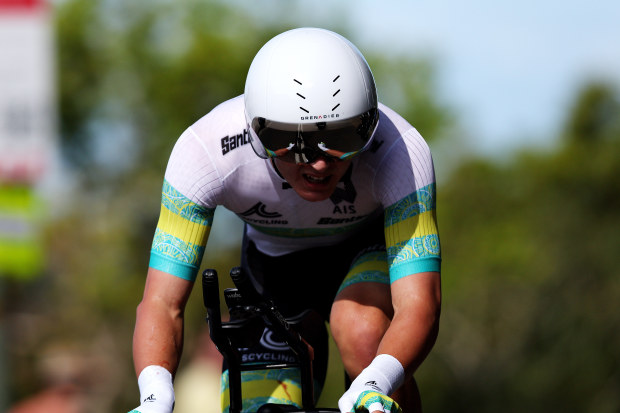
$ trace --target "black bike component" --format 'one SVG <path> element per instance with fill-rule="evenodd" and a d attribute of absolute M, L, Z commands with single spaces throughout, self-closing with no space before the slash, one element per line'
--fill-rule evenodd
<path fill-rule="evenodd" d="M 224 292 L 225 301 L 229 309 L 230 321 L 222 325 L 232 345 L 236 348 L 251 348 L 259 342 L 263 333 L 265 326 L 263 319 L 256 307 L 248 305 L 236 288 L 226 288 Z"/>
<path fill-rule="evenodd" d="M 223 356 L 229 367 L 229 382 L 230 388 L 240 389 L 238 391 L 230 394 L 230 413 L 238 413 L 242 411 L 241 382 L 241 362 L 240 355 L 237 349 L 233 346 L 224 332 L 221 319 L 218 276 L 216 270 L 212 269 L 208 269 L 203 272 L 202 282 L 203 292 L 203 300 L 204 304 L 207 309 L 207 320 L 209 327 L 209 332 L 210 336 L 217 348 Z"/>
<path fill-rule="evenodd" d="M 224 291 L 224 297 L 226 305 L 230 309 L 248 307 L 247 300 L 243 299 L 237 288 L 226 288 Z"/>
<path fill-rule="evenodd" d="M 226 322 L 221 321 L 218 279 L 216 270 L 204 270 L 202 279 L 204 304 L 207 309 L 210 336 L 228 365 L 229 379 L 230 413 L 241 413 L 242 406 L 241 371 L 251 370 L 285 368 L 296 367 L 300 369 L 301 377 L 303 410 L 293 406 L 274 404 L 266 404 L 259 409 L 257 413 L 285 413 L 293 411 L 297 413 L 334 413 L 339 409 L 316 409 L 314 405 L 314 388 L 312 366 L 309 348 L 295 329 L 301 327 L 314 317 L 318 317 L 317 313 L 309 310 L 293 318 L 285 319 L 273 303 L 258 293 L 252 281 L 238 266 L 230 271 L 231 277 L 237 288 L 228 288 L 224 290 L 224 297 L 230 313 L 230 320 Z M 297 358 L 297 362 L 278 363 L 261 363 L 243 364 L 241 349 L 250 347 L 259 341 L 265 327 L 269 327 L 278 337 L 286 342 Z"/>
<path fill-rule="evenodd" d="M 243 271 L 240 267 L 234 267 L 230 272 L 231 277 L 242 296 L 261 310 L 267 322 L 280 337 L 285 340 L 291 349 L 298 358 L 302 384 L 302 404 L 305 409 L 310 409 L 314 408 L 314 387 L 312 369 L 312 362 L 307 344 L 302 339 L 298 332 L 292 329 L 290 325 L 271 301 L 263 297 L 258 293 L 251 280 Z"/>

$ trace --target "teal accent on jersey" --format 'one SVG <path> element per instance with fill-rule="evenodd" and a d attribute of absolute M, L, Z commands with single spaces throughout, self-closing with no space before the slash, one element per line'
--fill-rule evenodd
<path fill-rule="evenodd" d="M 402 199 L 386 209 L 384 222 L 386 230 L 390 227 L 403 231 L 402 235 L 412 236 L 411 238 L 387 246 L 387 260 L 390 270 L 390 280 L 393 282 L 405 276 L 421 272 L 434 271 L 440 271 L 441 257 L 441 251 L 439 238 L 435 221 L 436 193 L 436 187 L 434 183 L 424 187 Z M 418 220 L 415 228 L 407 228 L 413 220 Z"/>
<path fill-rule="evenodd" d="M 397 245 L 387 248 L 387 257 L 389 266 L 398 265 L 404 262 L 414 260 L 419 258 L 438 257 L 440 253 L 439 238 L 436 234 L 431 234 L 422 237 L 418 237 L 404 242 L 397 243 Z"/>
<path fill-rule="evenodd" d="M 177 238 L 158 229 L 156 229 L 152 247 L 149 266 L 156 269 L 166 272 L 191 281 L 195 280 L 198 268 L 205 250 L 205 247 L 184 242 Z"/>
<path fill-rule="evenodd" d="M 349 270 L 350 272 L 357 267 L 369 262 L 382 261 L 387 262 L 387 255 L 385 250 L 381 250 L 379 251 L 374 251 L 365 253 L 357 258 Z"/>
<path fill-rule="evenodd" d="M 212 225 L 215 209 L 203 207 L 193 202 L 178 191 L 164 179 L 162 191 L 162 205 L 175 214 L 191 222 L 210 226 Z"/>
<path fill-rule="evenodd" d="M 278 383 L 286 388 L 289 386 L 294 386 L 301 389 L 301 380 L 299 370 L 291 368 L 284 369 L 252 370 L 242 372 L 241 375 L 242 386 L 252 382 L 264 382 L 266 387 L 260 389 L 265 392 L 270 392 L 274 390 L 269 387 L 276 383 Z M 267 403 L 272 403 L 296 406 L 301 409 L 301 400 L 297 401 L 292 401 L 288 398 L 253 394 L 259 388 L 252 391 L 246 392 L 242 404 L 242 412 L 255 412 L 263 405 Z M 221 394 L 229 394 L 229 371 L 225 370 L 222 374 L 220 383 L 220 388 Z M 228 411 L 230 406 L 225 404 L 222 411 Z"/>
<path fill-rule="evenodd" d="M 351 266 L 344 280 L 340 286 L 337 293 L 339 293 L 346 288 L 351 285 L 362 282 L 376 282 L 385 284 L 389 284 L 390 280 L 388 270 L 386 254 L 385 250 L 381 250 L 377 251 L 371 251 L 358 256 Z"/>
<path fill-rule="evenodd" d="M 299 371 L 295 369 L 291 368 L 292 369 L 278 369 L 256 370 L 250 370 L 242 372 L 242 382 L 258 381 L 267 380 L 273 380 L 282 382 L 289 381 L 297 386 L 301 380 Z"/>
<path fill-rule="evenodd" d="M 424 272 L 440 272 L 441 268 L 441 259 L 437 257 L 428 257 L 430 258 L 419 259 L 412 261 L 407 261 L 390 267 L 390 282 L 392 283 L 399 279 L 409 275 Z"/>
<path fill-rule="evenodd" d="M 280 228 L 259 226 L 248 222 L 253 228 L 262 233 L 278 237 L 299 238 L 327 236 L 353 231 L 366 221 L 366 216 L 362 217 L 359 217 L 359 220 L 353 224 L 341 227 L 319 228 Z M 325 218 L 325 225 L 337 224 L 341 222 L 338 218 Z M 334 220 L 331 222 L 328 220 Z"/>
<path fill-rule="evenodd" d="M 373 282 L 385 284 L 390 284 L 390 279 L 389 275 L 384 272 L 380 271 L 365 271 L 363 272 L 357 273 L 345 279 L 339 288 L 337 294 L 349 286 L 357 283 L 364 282 Z"/>
<path fill-rule="evenodd" d="M 386 209 L 385 214 L 385 228 L 420 214 L 435 209 L 436 205 L 436 185 L 432 183 L 407 196 Z"/>

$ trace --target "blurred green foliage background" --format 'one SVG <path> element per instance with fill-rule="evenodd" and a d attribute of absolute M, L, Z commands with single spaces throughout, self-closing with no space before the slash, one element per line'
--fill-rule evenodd
<path fill-rule="evenodd" d="M 435 100 L 434 62 L 410 56 L 388 56 L 377 51 L 363 50 L 376 76 L 381 100 L 403 114 L 431 144 L 438 175 L 438 213 L 443 252 L 444 301 L 440 334 L 436 347 L 417 373 L 426 412 L 620 412 L 620 328 L 618 260 L 620 241 L 620 106 L 616 86 L 593 80 L 576 93 L 557 144 L 552 149 L 524 150 L 499 159 L 477 156 L 468 150 L 467 133 L 459 128 L 458 114 L 446 103 Z M 220 102 L 242 93 L 245 75 L 254 54 L 271 36 L 292 27 L 287 7 L 267 23 L 223 1 L 196 1 L 134 0 L 130 2 L 65 0 L 55 3 L 55 17 L 61 145 L 65 169 L 49 204 L 52 209 L 45 222 L 46 265 L 43 275 L 29 281 L 3 280 L 2 315 L 4 319 L 9 404 L 30 397 L 56 381 L 71 380 L 80 385 L 93 412 L 127 411 L 134 407 L 139 396 L 130 356 L 135 309 L 141 297 L 152 236 L 159 213 L 160 189 L 168 156 L 179 133 Z M 240 221 L 219 210 L 202 267 L 214 267 L 224 273 L 239 260 Z M 184 367 L 196 350 L 205 325 L 199 287 L 195 289 L 188 307 Z M 344 15 L 323 25 L 348 37 L 352 25 Z"/>

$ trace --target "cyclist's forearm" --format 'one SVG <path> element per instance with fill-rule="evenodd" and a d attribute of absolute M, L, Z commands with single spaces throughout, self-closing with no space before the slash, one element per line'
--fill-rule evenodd
<path fill-rule="evenodd" d="M 412 375 L 428 355 L 435 343 L 438 334 L 441 302 L 441 295 L 439 281 L 439 274 L 433 273 L 425 273 L 408 276 L 409 280 L 403 280 L 392 290 L 394 309 L 394 316 L 389 327 L 380 343 L 377 354 L 390 354 L 400 361 L 407 375 Z M 415 283 L 406 283 L 415 279 Z"/>
<path fill-rule="evenodd" d="M 379 346 L 377 354 L 390 354 L 400 361 L 407 375 L 412 375 L 415 371 L 422 363 L 429 353 L 433 346 L 437 338 L 439 322 L 439 316 L 437 315 L 415 313 L 409 314 L 400 314 L 396 313 L 392 322 L 381 342 Z"/>
<path fill-rule="evenodd" d="M 145 301 L 138 306 L 133 342 L 133 354 L 135 370 L 137 375 L 147 366 L 156 365 L 164 367 L 174 375 L 177 369 L 183 346 L 183 316 L 181 311 L 171 311 L 156 300 Z"/>

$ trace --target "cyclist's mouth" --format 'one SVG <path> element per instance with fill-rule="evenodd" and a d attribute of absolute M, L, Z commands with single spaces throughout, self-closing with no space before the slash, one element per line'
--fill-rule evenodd
<path fill-rule="evenodd" d="M 307 174 L 303 174 L 304 179 L 309 183 L 313 185 L 322 185 L 327 184 L 331 176 L 332 175 L 330 175 L 323 177 L 316 176 Z"/>

